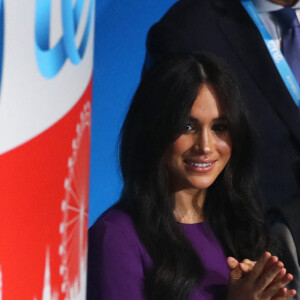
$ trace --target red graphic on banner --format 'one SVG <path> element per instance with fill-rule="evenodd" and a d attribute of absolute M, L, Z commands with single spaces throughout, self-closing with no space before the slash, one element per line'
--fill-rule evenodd
<path fill-rule="evenodd" d="M 0 193 L 1 197 L 0 206 L 0 300 L 11 300 L 20 299 L 24 300 L 85 299 L 87 235 L 87 213 L 90 145 L 91 93 L 91 80 L 85 92 L 74 107 L 59 121 L 40 135 L 20 146 L 0 156 Z"/>

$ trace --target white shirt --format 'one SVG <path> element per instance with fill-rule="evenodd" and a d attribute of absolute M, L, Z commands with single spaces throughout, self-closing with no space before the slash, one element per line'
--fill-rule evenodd
<path fill-rule="evenodd" d="M 267 0 L 252 0 L 257 10 L 260 17 L 269 33 L 276 43 L 279 48 L 280 46 L 282 34 L 282 29 L 280 25 L 276 19 L 272 16 L 271 12 L 278 10 L 283 8 L 283 6 L 278 5 Z M 298 20 L 300 21 L 300 0 L 296 5 L 291 8 L 295 9 Z"/>

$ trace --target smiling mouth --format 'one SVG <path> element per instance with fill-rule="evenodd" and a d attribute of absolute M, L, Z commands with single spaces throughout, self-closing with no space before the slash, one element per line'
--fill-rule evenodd
<path fill-rule="evenodd" d="M 185 162 L 189 165 L 200 168 L 206 168 L 212 166 L 214 162 L 204 163 L 200 163 L 192 161 L 185 160 Z"/>

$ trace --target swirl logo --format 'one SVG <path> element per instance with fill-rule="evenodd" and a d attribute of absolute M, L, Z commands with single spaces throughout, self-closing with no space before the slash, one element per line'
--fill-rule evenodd
<path fill-rule="evenodd" d="M 94 0 L 90 0 L 87 20 L 79 47 L 76 46 L 75 38 L 80 20 L 81 19 L 84 6 L 86 0 L 76 0 L 75 5 L 72 7 L 72 0 L 61 0 L 62 18 L 62 23 L 63 35 L 55 45 L 55 46 L 51 48 L 49 46 L 50 30 L 50 22 L 51 0 L 36 0 L 35 32 L 35 45 L 36 57 L 40 72 L 45 78 L 53 78 L 61 69 L 67 59 L 69 58 L 72 64 L 76 65 L 80 63 L 85 53 L 91 27 L 93 10 L 94 4 Z"/>

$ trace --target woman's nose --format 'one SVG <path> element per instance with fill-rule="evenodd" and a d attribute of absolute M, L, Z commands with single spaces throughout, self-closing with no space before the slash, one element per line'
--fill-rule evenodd
<path fill-rule="evenodd" d="M 198 151 L 199 151 L 204 154 L 208 154 L 212 152 L 213 150 L 214 145 L 212 133 L 209 129 L 204 129 L 199 132 L 197 139 L 196 144 Z"/>

